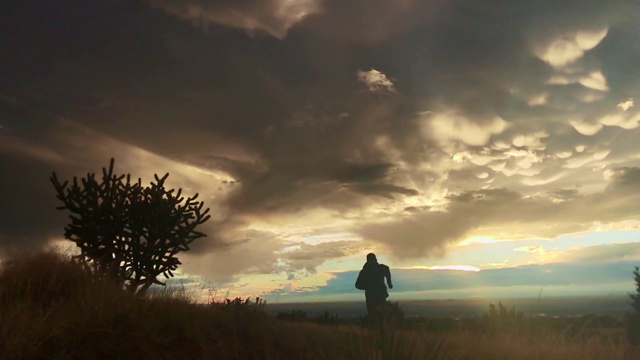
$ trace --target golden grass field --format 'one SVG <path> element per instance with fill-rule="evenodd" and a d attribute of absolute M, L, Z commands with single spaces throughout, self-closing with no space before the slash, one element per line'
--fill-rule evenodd
<path fill-rule="evenodd" d="M 387 323 L 382 332 L 360 325 L 323 325 L 282 321 L 266 315 L 258 301 L 217 302 L 207 305 L 197 305 L 183 293 L 156 292 L 143 296 L 134 296 L 124 292 L 114 283 L 94 280 L 77 265 L 64 256 L 49 252 L 25 256 L 4 262 L 0 268 L 0 359 L 318 359 L 624 359 L 640 358 L 640 352 L 628 345 L 622 329 L 601 329 L 597 331 L 571 332 L 553 329 L 531 333 L 506 329 L 485 332 L 476 330 L 430 331 L 414 327 L 409 329 Z"/>

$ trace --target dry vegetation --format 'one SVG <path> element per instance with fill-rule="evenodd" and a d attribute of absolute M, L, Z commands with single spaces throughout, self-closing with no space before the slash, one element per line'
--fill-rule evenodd
<path fill-rule="evenodd" d="M 551 331 L 530 335 L 506 331 L 482 332 L 467 330 L 436 332 L 417 329 L 403 330 L 398 327 L 387 327 L 382 335 L 365 327 L 353 325 L 325 325 L 279 321 L 264 314 L 260 302 L 240 301 L 196 305 L 187 297 L 180 294 L 161 293 L 133 296 L 108 281 L 95 281 L 70 260 L 54 253 L 46 253 L 27 256 L 3 263 L 0 269 L 0 359 L 295 359 L 625 359 L 634 354 L 621 335 L 593 333 L 577 336 L 561 331 Z"/>

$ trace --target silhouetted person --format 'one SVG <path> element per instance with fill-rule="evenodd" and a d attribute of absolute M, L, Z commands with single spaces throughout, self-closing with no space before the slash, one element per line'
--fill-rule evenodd
<path fill-rule="evenodd" d="M 360 272 L 356 281 L 355 287 L 361 290 L 365 290 L 366 303 L 369 320 L 371 324 L 378 322 L 381 318 L 386 300 L 389 295 L 385 283 L 385 278 L 388 285 L 389 289 L 393 288 L 390 271 L 389 267 L 383 264 L 379 264 L 375 254 L 369 253 L 367 256 L 367 261 Z"/>

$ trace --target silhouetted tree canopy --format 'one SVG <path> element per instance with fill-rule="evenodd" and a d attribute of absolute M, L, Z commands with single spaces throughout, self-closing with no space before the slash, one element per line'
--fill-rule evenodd
<path fill-rule="evenodd" d="M 640 268 L 636 266 L 633 272 L 636 289 L 636 293 L 634 294 L 630 294 L 631 302 L 632 307 L 635 309 L 636 313 L 640 314 Z"/>
<path fill-rule="evenodd" d="M 165 189 L 164 184 L 169 175 L 168 173 L 161 177 L 154 175 L 155 181 L 146 187 L 142 186 L 140 177 L 136 182 L 132 182 L 130 174 L 124 175 L 117 175 L 113 173 L 114 159 L 111 159 L 109 169 L 103 168 L 101 179 L 96 179 L 95 173 L 88 173 L 85 178 L 78 180 L 75 176 L 71 184 L 67 181 L 61 184 L 54 171 L 50 179 L 57 192 L 57 198 L 64 204 L 57 209 L 69 211 L 71 221 L 65 228 L 64 237 L 76 243 L 82 252 L 77 258 L 98 276 L 111 276 L 121 281 L 126 288 L 132 292 L 144 293 L 153 284 L 166 285 L 156 278 L 161 274 L 168 278 L 173 276 L 173 272 L 181 263 L 176 256 L 180 251 L 187 251 L 191 242 L 206 235 L 195 229 L 209 219 L 208 208 L 203 210 L 204 202 L 196 201 L 198 194 L 185 198 L 181 196 L 183 190 Z"/>

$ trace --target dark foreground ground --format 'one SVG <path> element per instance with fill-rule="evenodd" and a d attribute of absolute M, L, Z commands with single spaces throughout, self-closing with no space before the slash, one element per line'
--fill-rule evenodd
<path fill-rule="evenodd" d="M 588 315 L 609 316 L 621 318 L 632 310 L 627 296 L 614 296 L 584 297 L 549 297 L 539 298 L 488 299 L 422 300 L 408 300 L 398 301 L 404 312 L 405 317 L 435 317 L 458 318 L 479 317 L 486 313 L 490 302 L 497 305 L 499 301 L 510 310 L 514 306 L 516 311 L 531 316 L 560 317 L 574 317 Z M 293 303 L 266 304 L 265 311 L 270 315 L 297 310 L 303 311 L 310 317 L 320 316 L 327 312 L 332 315 L 336 315 L 342 318 L 357 318 L 366 314 L 366 308 L 363 300 L 362 302 Z"/>
<path fill-rule="evenodd" d="M 358 315 L 364 312 L 361 303 L 306 304 L 274 304 L 265 306 L 261 301 L 237 299 L 198 305 L 185 293 L 161 292 L 138 296 L 125 292 L 117 283 L 93 278 L 75 263 L 57 254 L 36 254 L 0 264 L 0 360 L 25 359 L 155 359 L 278 360 L 282 359 L 337 360 L 387 359 L 400 360 L 490 360 L 501 359 L 544 360 L 590 359 L 616 360 L 639 359 L 640 349 L 625 336 L 624 322 L 607 315 L 626 311 L 624 299 L 612 302 L 593 299 L 543 299 L 539 301 L 503 300 L 505 307 L 489 308 L 487 299 L 468 301 L 403 301 L 400 306 L 388 305 L 383 323 L 371 324 Z M 571 318 L 533 317 L 519 313 L 526 309 L 549 312 L 565 310 L 564 315 L 591 313 L 595 315 Z M 446 315 L 463 317 L 456 320 Z"/>

